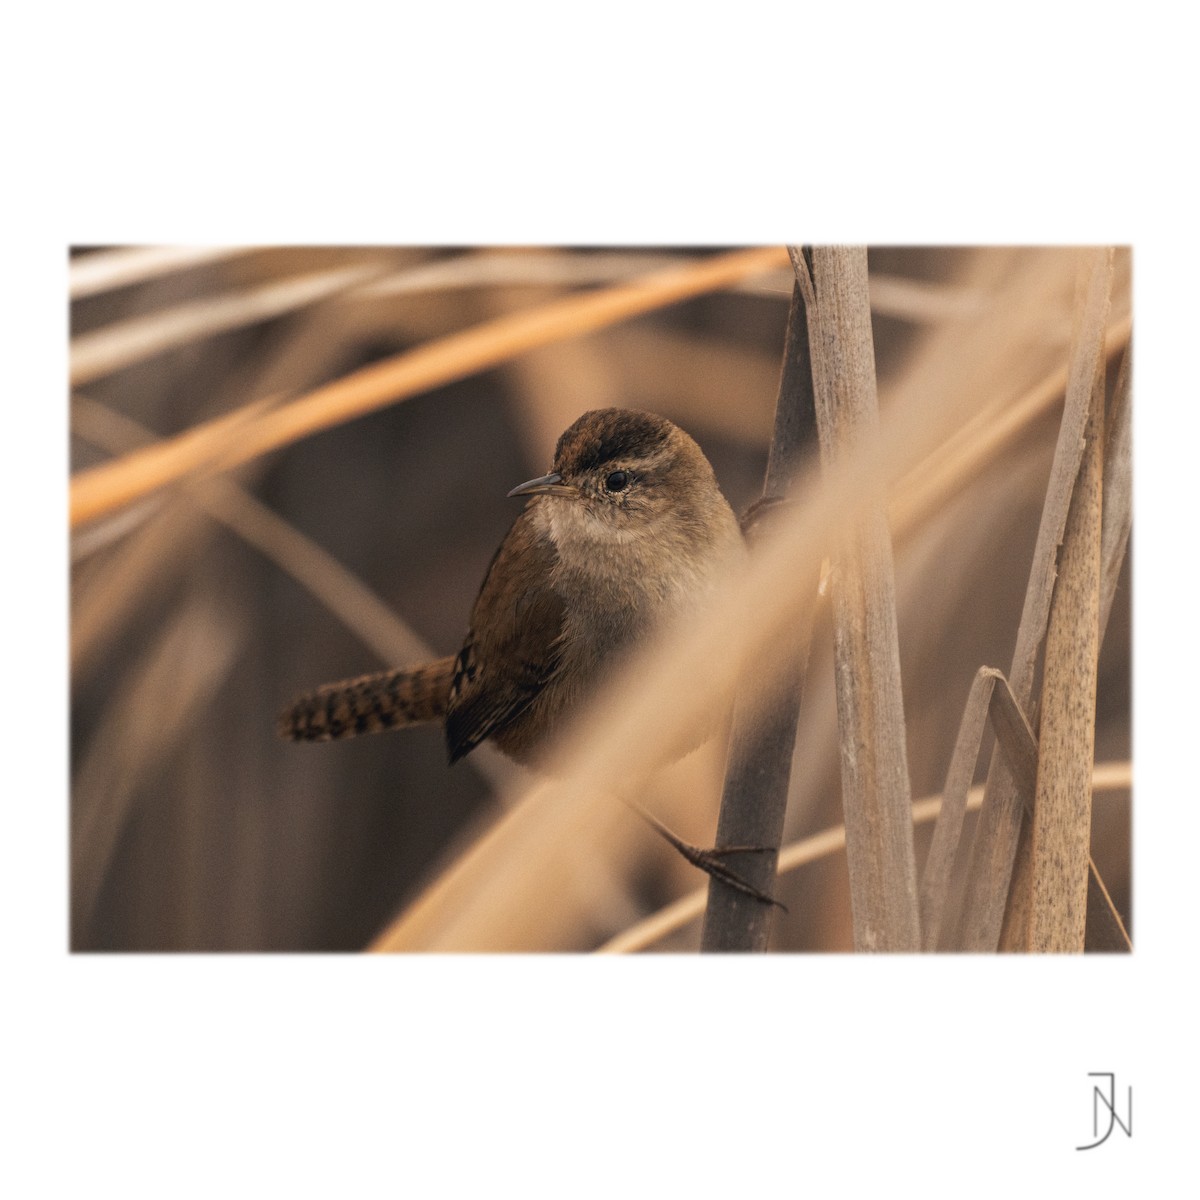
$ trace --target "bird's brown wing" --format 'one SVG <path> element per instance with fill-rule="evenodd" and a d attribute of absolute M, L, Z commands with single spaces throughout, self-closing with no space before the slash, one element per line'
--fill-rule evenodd
<path fill-rule="evenodd" d="M 501 730 L 524 712 L 558 668 L 564 605 L 548 583 L 557 556 L 551 541 L 538 531 L 527 509 L 515 522 L 492 560 L 473 610 L 471 627 L 455 663 L 444 730 L 451 764 L 488 737 Z"/>

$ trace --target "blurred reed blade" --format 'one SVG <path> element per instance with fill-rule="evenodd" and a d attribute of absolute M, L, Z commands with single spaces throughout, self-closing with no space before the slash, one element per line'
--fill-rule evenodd
<path fill-rule="evenodd" d="M 241 625 L 210 596 L 200 596 L 181 606 L 160 636 L 145 649 L 127 682 L 116 691 L 103 719 L 90 737 L 72 789 L 71 818 L 71 945 L 84 941 L 122 834 L 132 817 L 135 798 L 194 726 L 197 715 L 204 710 L 227 677 L 240 652 L 245 632 Z"/>
<path fill-rule="evenodd" d="M 874 951 L 912 951 L 920 948 L 919 922 L 909 782 L 890 536 L 881 504 L 864 514 L 852 531 L 840 538 L 833 553 L 832 588 L 835 629 L 836 689 L 841 750 L 842 788 L 856 949 Z M 828 468 L 879 436 L 866 248 L 813 248 L 808 318 L 817 422 L 823 464 Z M 797 248 L 789 248 L 798 276 L 807 276 L 809 266 Z"/>
<path fill-rule="evenodd" d="M 665 270 L 631 282 L 502 317 L 376 363 L 306 394 L 235 434 L 215 423 L 199 426 L 169 442 L 74 476 L 71 488 L 71 526 L 92 520 L 202 468 L 227 469 L 313 434 L 411 396 L 498 365 L 532 348 L 573 337 L 713 290 L 778 264 L 787 254 L 780 246 L 716 255 L 697 264 Z"/>
<path fill-rule="evenodd" d="M 375 263 L 312 273 L 221 296 L 192 301 L 173 308 L 111 324 L 72 339 L 70 349 L 70 383 L 75 388 L 191 342 L 251 324 L 260 323 L 315 304 L 346 291 L 381 273 L 383 265 Z"/>
<path fill-rule="evenodd" d="M 707 889 L 699 888 L 685 895 L 610 939 L 595 952 L 605 954 L 632 953 L 645 950 L 703 915 L 707 896 Z M 780 850 L 777 874 L 782 875 L 841 851 L 845 846 L 845 825 L 839 825 L 785 846 Z M 1132 766 L 1129 762 L 1096 764 L 1092 787 L 1097 794 L 1128 789 L 1132 781 Z M 936 820 L 945 804 L 942 796 L 931 796 L 915 801 L 912 808 L 913 826 Z M 984 787 L 980 785 L 970 789 L 966 796 L 965 811 L 976 811 L 982 803 Z M 1125 943 L 1113 946 L 1095 946 L 1096 949 L 1126 949 Z M 1099 889 L 1104 887 L 1095 876 Z M 1110 899 L 1106 906 L 1113 912 Z M 1093 894 L 1089 890 L 1089 907 Z"/>
<path fill-rule="evenodd" d="M 201 246 L 138 246 L 99 251 L 73 257 L 69 261 L 69 297 L 75 300 L 144 282 L 170 274 L 253 252 L 253 247 Z"/>
<path fill-rule="evenodd" d="M 1019 705 L 1026 710 L 1031 704 L 1036 658 L 1047 628 L 1057 557 L 1080 464 L 1094 383 L 1105 367 L 1104 338 L 1109 304 L 1113 259 L 1111 248 L 1090 252 L 1086 260 L 1086 285 L 1082 290 L 1071 354 L 1065 406 L 1008 680 Z M 995 751 L 989 769 L 987 793 L 974 836 L 962 920 L 961 949 L 994 952 L 999 942 L 1022 822 L 1022 808 L 1016 785 L 1001 754 Z"/>
<path fill-rule="evenodd" d="M 83 562 L 97 552 L 126 538 L 161 510 L 163 502 L 162 496 L 156 496 L 117 512 L 114 516 L 95 523 L 72 536 L 70 546 L 70 556 L 72 567 Z M 76 428 L 72 428 L 72 434 L 78 434 L 91 441 Z"/>
<path fill-rule="evenodd" d="M 791 769 L 811 636 L 811 617 L 782 639 L 776 653 L 780 668 L 766 686 L 743 694 L 737 702 L 730 744 L 730 757 L 718 821 L 716 849 L 751 846 L 756 852 L 739 855 L 728 864 L 749 885 L 764 896 L 772 892 L 787 803 Z M 795 283 L 789 311 L 774 426 L 763 490 L 763 501 L 784 499 L 798 474 L 804 455 L 816 446 L 816 422 L 808 331 L 800 285 Z M 704 951 L 766 951 L 773 908 L 712 875 L 701 946 Z M 818 580 L 815 573 L 806 585 L 815 596 Z"/>

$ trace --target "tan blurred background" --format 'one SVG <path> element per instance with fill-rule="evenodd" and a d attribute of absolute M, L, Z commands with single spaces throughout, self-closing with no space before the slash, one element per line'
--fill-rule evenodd
<path fill-rule="evenodd" d="M 792 279 L 783 270 L 545 349 L 310 437 L 207 484 L 179 486 L 81 528 L 72 536 L 71 945 L 74 950 L 360 950 L 497 812 L 502 762 L 484 753 L 447 769 L 439 729 L 428 727 L 325 745 L 290 745 L 274 737 L 275 714 L 295 694 L 327 681 L 456 650 L 490 557 L 521 506 L 505 492 L 548 468 L 556 436 L 586 408 L 625 404 L 673 418 L 701 443 L 736 511 L 757 498 L 765 466 Z M 153 259 L 144 249 L 78 248 L 72 252 L 72 471 L 264 398 L 295 396 L 355 369 L 499 315 L 715 252 L 711 249 L 331 248 L 232 250 Z M 1009 666 L 1057 428 L 1057 406 L 989 462 L 962 492 L 896 546 L 901 649 L 913 797 L 940 791 L 968 687 L 979 665 Z M 932 334 L 1010 318 L 1015 281 L 1029 279 L 1030 333 L 979 403 L 1013 394 L 1066 360 L 1077 256 L 1071 249 L 902 248 L 871 249 L 873 319 L 881 404 Z M 819 619 L 797 746 L 786 838 L 796 839 L 841 822 L 830 628 Z M 558 949 L 587 950 L 702 880 L 650 836 Z M 782 950 L 839 951 L 851 948 L 845 858 L 832 856 L 783 878 L 773 945 Z M 1096 761 L 1130 757 L 1128 562 L 1101 653 Z M 1093 855 L 1132 934 L 1128 793 L 1097 799 Z M 716 813 L 706 792 L 679 831 L 699 842 L 711 837 Z M 1130 312 L 1130 255 L 1118 253 L 1113 316 Z M 661 945 L 665 950 L 696 947 L 695 924 Z M 917 864 L 928 846 L 928 825 L 917 831 Z"/>

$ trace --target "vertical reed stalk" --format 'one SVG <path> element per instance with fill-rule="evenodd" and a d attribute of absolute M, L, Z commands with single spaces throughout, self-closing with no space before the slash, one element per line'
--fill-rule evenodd
<path fill-rule="evenodd" d="M 1094 744 L 1100 595 L 1102 472 L 1104 448 L 1104 379 L 1101 373 L 1095 381 L 1083 460 L 1070 507 L 1047 634 L 1036 794 L 1032 827 L 1032 898 L 1028 947 L 1034 951 L 1082 952 L 1084 945 L 1091 818 L 1091 780 Z"/>
<path fill-rule="evenodd" d="M 773 891 L 811 635 L 811 609 L 789 645 L 781 647 L 778 660 L 785 664 L 761 695 L 743 697 L 736 707 L 729 763 L 718 823 L 716 848 L 755 847 L 728 864 L 747 882 L 766 895 Z M 763 491 L 764 501 L 784 497 L 816 435 L 811 364 L 803 302 L 798 283 L 794 289 L 789 313 L 773 435 Z M 765 951 L 773 908 L 711 876 L 701 943 L 702 951 Z M 815 595 L 819 580 L 814 576 L 796 585 Z"/>
<path fill-rule="evenodd" d="M 840 736 L 842 782 L 855 947 L 866 951 L 916 951 L 920 945 L 918 904 L 890 536 L 881 499 L 839 539 L 832 570 L 836 693 Z M 865 247 L 831 247 L 812 250 L 812 301 L 808 310 L 817 424 L 823 465 L 828 469 L 878 437 L 878 409 Z M 793 252 L 793 264 L 801 277 L 806 269 L 802 257 Z"/>

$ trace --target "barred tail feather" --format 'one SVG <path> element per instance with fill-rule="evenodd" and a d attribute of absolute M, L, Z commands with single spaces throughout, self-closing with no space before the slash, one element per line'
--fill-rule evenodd
<path fill-rule="evenodd" d="M 394 670 L 325 685 L 299 698 L 281 714 L 278 726 L 279 736 L 293 741 L 325 741 L 444 719 L 456 659 L 448 657 L 419 667 Z"/>

